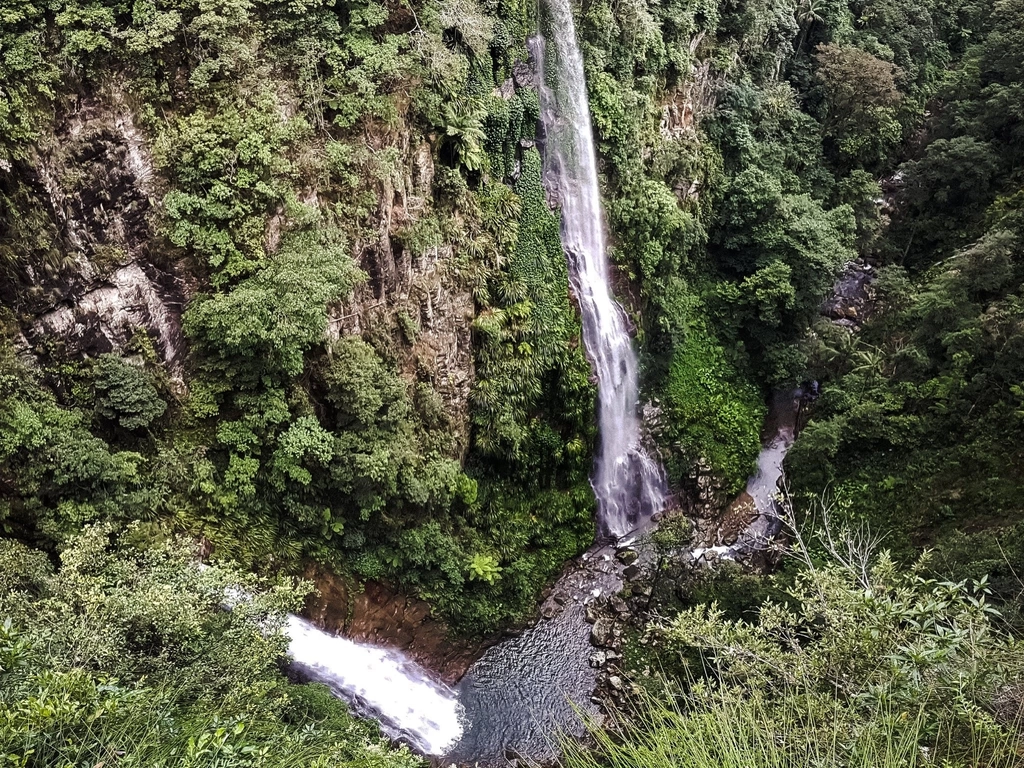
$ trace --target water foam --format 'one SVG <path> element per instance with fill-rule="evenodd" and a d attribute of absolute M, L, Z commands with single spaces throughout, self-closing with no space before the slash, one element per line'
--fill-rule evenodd
<path fill-rule="evenodd" d="M 420 752 L 429 755 L 442 755 L 460 739 L 463 731 L 463 708 L 450 688 L 428 676 L 423 669 L 397 651 L 325 633 L 307 621 L 289 614 L 286 631 L 290 641 L 289 652 L 293 659 L 293 666 L 301 676 L 327 685 L 333 693 L 349 702 L 358 714 L 373 717 L 380 722 L 382 730 L 394 739 L 407 742 Z"/>

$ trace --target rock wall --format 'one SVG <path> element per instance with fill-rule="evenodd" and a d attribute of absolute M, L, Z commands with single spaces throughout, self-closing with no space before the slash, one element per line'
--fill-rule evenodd
<path fill-rule="evenodd" d="M 474 376 L 474 362 L 470 327 L 476 312 L 474 300 L 454 263 L 455 251 L 451 244 L 440 244 L 416 253 L 403 242 L 403 234 L 428 212 L 435 170 L 431 147 L 427 140 L 414 140 L 415 133 L 399 123 L 394 132 L 374 138 L 374 150 L 380 152 L 390 148 L 398 151 L 397 173 L 377 182 L 377 208 L 371 219 L 374 237 L 357 240 L 353 248 L 357 261 L 369 277 L 329 318 L 328 337 L 334 339 L 344 335 L 368 335 L 387 340 L 406 382 L 428 381 L 443 399 L 450 420 L 456 457 L 463 458 L 469 446 L 469 396 Z"/>
<path fill-rule="evenodd" d="M 147 333 L 172 379 L 182 386 L 186 351 L 181 329 L 181 312 L 192 292 L 185 272 L 154 244 L 156 237 L 154 208 L 159 186 L 149 149 L 122 94 L 114 88 L 100 94 L 80 98 L 55 123 L 53 133 L 38 143 L 32 155 L 17 164 L 1 181 L 6 191 L 32 207 L 37 215 L 0 230 L 0 242 L 22 254 L 20 273 L 0 288 L 2 303 L 16 308 L 24 345 L 34 356 L 89 357 L 124 348 L 137 332 Z"/>

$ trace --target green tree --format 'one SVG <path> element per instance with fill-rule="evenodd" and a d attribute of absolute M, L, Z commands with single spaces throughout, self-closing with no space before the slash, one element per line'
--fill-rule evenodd
<path fill-rule="evenodd" d="M 0 540 L 0 615 L 0 657 L 4 684 L 0 688 L 0 751 L 22 768 L 102 763 L 114 756 L 124 766 L 178 765 L 185 766 L 218 765 L 236 768 L 336 764 L 366 764 L 403 768 L 422 764 L 406 748 L 390 748 L 371 725 L 354 720 L 323 687 L 290 685 L 277 666 L 287 651 L 283 612 L 298 605 L 309 588 L 284 581 L 270 585 L 227 565 L 199 568 L 193 547 L 182 541 L 154 541 L 138 525 L 115 536 L 112 527 L 93 526 L 69 542 L 55 572 L 45 556 L 8 539 Z M 247 597 L 225 610 L 226 590 L 242 590 Z"/>
<path fill-rule="evenodd" d="M 147 427 L 166 411 L 167 404 L 160 396 L 146 372 L 138 367 L 113 354 L 100 356 L 96 365 L 95 386 L 97 390 L 97 412 L 108 419 L 115 420 L 121 427 L 131 430 Z"/>

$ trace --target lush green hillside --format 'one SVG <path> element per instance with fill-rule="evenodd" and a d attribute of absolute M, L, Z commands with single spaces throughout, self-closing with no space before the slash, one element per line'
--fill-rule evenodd
<path fill-rule="evenodd" d="M 247 625 L 275 618 L 302 590 L 245 616 L 218 613 L 215 592 L 228 578 L 289 578 L 313 563 L 352 581 L 380 581 L 422 598 L 459 634 L 484 635 L 527 616 L 562 564 L 593 541 L 594 393 L 553 209 L 542 186 L 537 95 L 525 43 L 536 24 L 534 3 L 487 0 L 263 0 L 74 0 L 51 4 L 6 0 L 0 10 L 0 604 L 9 619 L 0 632 L 0 753 L 18 765 L 98 764 L 110 739 L 137 744 L 118 764 L 211 764 L 203 749 L 218 749 L 225 765 L 406 764 L 317 690 L 291 688 L 274 666 L 281 638 L 251 647 L 240 639 Z M 939 549 L 926 568 L 955 580 L 986 574 L 1012 620 L 1024 570 L 1024 519 L 1017 489 L 1024 469 L 1024 345 L 1019 248 L 1024 226 L 1024 2 L 1020 0 L 587 0 L 577 10 L 618 293 L 636 324 L 649 422 L 673 489 L 694 498 L 702 474 L 730 493 L 741 490 L 757 452 L 769 392 L 817 379 L 822 393 L 786 463 L 800 515 L 824 498 L 836 525 L 867 523 L 902 565 L 916 562 L 922 546 Z M 838 325 L 820 312 L 842 266 L 858 257 L 872 264 L 872 317 Z M 669 651 L 707 647 L 694 609 L 651 641 Z M 711 703 L 756 723 L 776 700 L 760 680 L 751 704 L 727 697 Z M 935 586 L 903 583 L 883 572 L 895 606 L 935 598 Z M 175 537 L 197 542 L 223 566 L 199 576 Z M 858 588 L 826 570 L 827 596 L 846 605 Z M 1003 636 L 983 650 L 1000 680 L 1009 679 Z M 946 718 L 913 726 L 961 728 L 964 702 L 957 700 Z M 721 588 L 748 609 L 766 587 Z M 969 613 L 970 594 L 957 586 L 948 605 Z M 225 700 L 196 683 L 211 668 Z M 898 693 L 920 703 L 935 690 L 913 685 Z M 609 742 L 602 760 L 634 765 Z M 783 687 L 782 706 L 796 707 L 802 691 Z M 150 600 L 171 584 L 178 594 L 165 605 Z M 76 629 L 60 625 L 61 614 L 87 616 Z M 174 735 L 152 737 L 155 717 Z"/>
<path fill-rule="evenodd" d="M 891 222 L 871 249 L 880 264 L 877 313 L 854 341 L 821 328 L 807 343 L 815 372 L 827 382 L 811 422 L 791 452 L 788 465 L 794 486 L 811 496 L 825 492 L 846 518 L 868 522 L 905 559 L 921 546 L 937 546 L 936 568 L 945 575 L 980 577 L 989 572 L 1003 598 L 1017 598 L 1022 557 L 1021 442 L 1022 318 L 1020 305 L 1022 216 L 1021 209 L 1021 106 L 1024 5 L 1014 1 L 980 7 L 964 6 L 950 41 L 963 40 L 935 89 L 930 114 L 908 148 L 887 203 Z"/>

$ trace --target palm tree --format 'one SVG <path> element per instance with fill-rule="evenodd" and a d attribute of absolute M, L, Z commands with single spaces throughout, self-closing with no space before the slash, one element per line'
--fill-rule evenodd
<path fill-rule="evenodd" d="M 801 30 L 797 45 L 795 50 L 798 55 L 800 53 L 811 31 L 816 23 L 823 23 L 824 19 L 819 12 L 823 4 L 823 0 L 794 0 L 794 12 L 796 20 Z"/>

